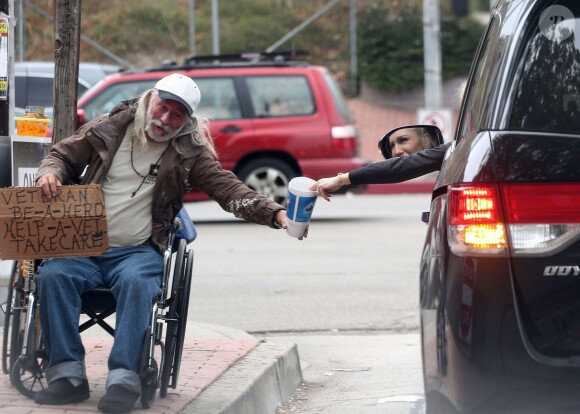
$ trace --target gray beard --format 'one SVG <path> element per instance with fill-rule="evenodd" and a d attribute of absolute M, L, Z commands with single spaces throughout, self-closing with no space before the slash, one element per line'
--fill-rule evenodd
<path fill-rule="evenodd" d="M 160 121 L 152 119 L 150 114 L 147 113 L 145 121 L 146 124 L 145 129 L 148 138 L 153 141 L 160 143 L 167 142 L 174 138 L 183 129 L 183 125 L 177 129 L 173 130 L 167 126 L 163 126 Z M 162 127 L 167 133 L 163 135 L 160 135 L 152 129 L 153 124 Z"/>

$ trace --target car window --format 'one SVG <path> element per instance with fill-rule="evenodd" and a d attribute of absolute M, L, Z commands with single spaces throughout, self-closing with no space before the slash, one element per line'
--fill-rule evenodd
<path fill-rule="evenodd" d="M 558 2 L 574 14 L 575 21 L 570 32 L 565 25 L 561 25 L 560 32 L 555 34 L 548 32 L 539 23 L 524 47 L 525 52 L 511 114 L 509 120 L 509 127 L 514 130 L 543 131 L 566 133 L 568 132 L 577 133 L 580 129 L 580 33 L 574 33 L 574 24 L 576 29 L 580 28 L 580 6 L 576 0 Z"/>
<path fill-rule="evenodd" d="M 20 76 L 15 76 L 15 108 L 24 108 L 27 106 L 40 106 L 45 108 L 49 108 L 53 107 L 53 91 L 54 79 L 50 77 Z M 84 85 L 78 82 L 77 87 L 77 96 L 81 96 L 88 88 Z"/>
<path fill-rule="evenodd" d="M 347 106 L 346 101 L 342 92 L 339 86 L 330 73 L 326 72 L 324 75 L 324 78 L 332 95 L 333 100 L 339 110 L 342 117 L 345 121 L 352 121 L 353 118 Z"/>
<path fill-rule="evenodd" d="M 79 83 L 77 85 L 77 97 L 81 97 L 88 89 L 88 87 Z"/>
<path fill-rule="evenodd" d="M 102 114 L 110 112 L 120 101 L 131 99 L 137 97 L 144 92 L 144 91 L 153 87 L 157 81 L 156 79 L 148 79 L 146 80 L 127 82 L 119 82 L 112 85 L 108 88 L 103 90 L 87 103 L 85 103 L 82 109 L 85 111 L 85 117 L 87 121 L 91 120 Z"/>
<path fill-rule="evenodd" d="M 315 112 L 315 105 L 311 90 L 307 79 L 303 76 L 251 76 L 247 78 L 247 83 L 253 106 L 256 117 L 267 117 L 300 116 L 309 115 Z"/>
<path fill-rule="evenodd" d="M 201 114 L 213 120 L 230 119 L 240 118 L 241 112 L 234 85 L 233 78 L 196 78 L 195 81 L 200 89 L 202 98 L 197 110 Z M 145 91 L 155 86 L 157 79 L 148 79 L 148 80 L 121 82 L 116 83 L 105 89 L 98 94 L 90 101 L 84 104 L 83 108 L 85 112 L 85 116 L 87 121 L 91 120 L 100 115 L 111 111 L 121 101 L 135 98 L 141 95 Z"/>
<path fill-rule="evenodd" d="M 485 71 L 494 59 L 496 50 L 495 43 L 489 40 L 497 38 L 499 27 L 497 19 L 493 19 L 491 22 L 480 49 L 482 53 L 476 64 L 474 71 L 470 79 L 470 84 L 467 88 L 467 94 L 463 106 L 464 110 L 458 130 L 458 139 L 466 138 L 472 132 L 477 130 L 479 121 L 486 110 L 485 106 L 484 93 L 490 78 Z"/>
<path fill-rule="evenodd" d="M 241 117 L 241 111 L 234 84 L 233 78 L 223 77 L 218 78 L 194 78 L 201 92 L 201 100 L 197 112 L 213 120 L 218 120 L 235 119 Z"/>
<path fill-rule="evenodd" d="M 27 99 L 26 77 L 15 76 L 15 106 L 20 108 L 24 108 L 27 104 L 28 98 Z"/>
<path fill-rule="evenodd" d="M 53 79 L 45 77 L 15 77 L 15 107 L 23 108 L 26 106 L 39 106 L 47 108 L 53 106 Z"/>

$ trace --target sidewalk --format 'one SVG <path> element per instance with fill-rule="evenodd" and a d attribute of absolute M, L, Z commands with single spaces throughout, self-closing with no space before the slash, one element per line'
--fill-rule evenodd
<path fill-rule="evenodd" d="M 167 398 L 160 398 L 158 393 L 151 409 L 144 410 L 139 400 L 131 413 L 168 414 L 173 413 L 196 414 L 274 414 L 278 405 L 285 401 L 303 381 L 296 344 L 289 343 L 262 342 L 244 332 L 221 326 L 188 322 L 181 366 L 176 390 L 169 387 Z M 0 412 L 13 414 L 100 413 L 96 405 L 103 395 L 107 373 L 106 362 L 113 338 L 106 338 L 100 329 L 92 327 L 82 339 L 87 352 L 86 363 L 91 393 L 90 399 L 81 403 L 61 406 L 42 406 L 20 394 L 10 383 L 8 375 L 0 375 Z"/>

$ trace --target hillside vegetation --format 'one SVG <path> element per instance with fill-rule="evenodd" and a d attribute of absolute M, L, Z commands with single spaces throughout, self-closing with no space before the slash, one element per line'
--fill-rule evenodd
<path fill-rule="evenodd" d="M 167 60 L 182 62 L 189 54 L 189 0 L 84 0 L 81 4 L 81 33 L 138 68 L 157 66 Z M 397 91 L 413 88 L 422 82 L 423 51 L 421 0 L 359 0 L 357 17 L 360 73 L 364 80 L 380 88 Z M 222 54 L 263 51 L 327 4 L 330 0 L 220 0 L 219 5 L 220 29 L 220 50 Z M 348 84 L 350 62 L 349 1 L 342 1 L 276 50 L 301 50 L 310 52 L 308 62 L 327 65 L 344 86 Z M 444 55 L 443 64 L 445 77 L 466 74 L 482 28 L 472 20 L 455 18 L 443 10 L 442 39 Z M 54 27 L 52 22 L 33 8 L 27 7 L 25 13 L 25 56 L 27 60 L 54 60 Z M 211 4 L 209 0 L 197 0 L 195 21 L 196 43 L 196 55 L 212 54 Z M 81 42 L 80 55 L 82 61 L 117 63 L 85 42 Z M 27 0 L 34 6 L 53 14 L 54 0 Z M 448 46 L 452 42 L 461 46 Z"/>

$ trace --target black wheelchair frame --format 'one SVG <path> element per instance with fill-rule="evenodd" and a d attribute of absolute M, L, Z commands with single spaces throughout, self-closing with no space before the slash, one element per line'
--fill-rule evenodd
<path fill-rule="evenodd" d="M 154 301 L 149 327 L 146 333 L 141 358 L 141 403 L 143 408 L 150 408 L 155 398 L 157 387 L 161 398 L 166 397 L 168 388 L 176 389 L 184 343 L 193 266 L 193 250 L 187 248 L 187 244 L 194 240 L 197 234 L 192 222 L 183 208 L 170 228 L 167 246 L 164 252 L 164 271 L 161 288 L 162 292 Z M 14 260 L 11 272 L 12 283 L 9 283 L 7 301 L 2 305 L 5 315 L 2 356 L 2 368 L 4 373 L 10 375 L 11 383 L 21 394 L 33 399 L 36 393 L 47 386 L 44 372 L 48 365 L 48 358 L 43 345 L 39 317 L 38 298 L 34 281 L 34 275 L 41 260 Z M 83 295 L 82 312 L 90 318 L 79 326 L 79 333 L 97 324 L 114 337 L 114 329 L 105 319 L 114 314 L 116 305 L 111 290 L 104 288 L 97 288 Z M 160 347 L 161 362 L 158 366 L 155 356 L 157 347 Z"/>

